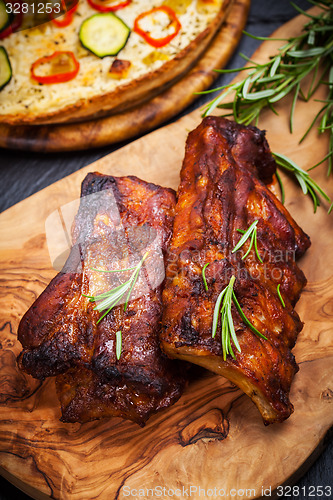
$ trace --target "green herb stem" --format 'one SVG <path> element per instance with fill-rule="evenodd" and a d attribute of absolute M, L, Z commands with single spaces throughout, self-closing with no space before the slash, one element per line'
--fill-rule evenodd
<path fill-rule="evenodd" d="M 284 309 L 285 307 L 285 303 L 281 294 L 280 289 L 281 284 L 278 284 L 277 287 L 277 293 L 281 303 L 283 307 Z"/>
<path fill-rule="evenodd" d="M 240 249 L 250 237 L 250 243 L 248 249 L 244 255 L 243 254 L 242 260 L 245 260 L 246 258 L 249 254 L 253 246 L 254 246 L 255 250 L 255 253 L 259 261 L 259 262 L 264 263 L 263 262 L 258 251 L 257 242 L 257 225 L 259 221 L 257 220 L 252 223 L 248 229 L 244 233 L 243 231 L 238 229 L 238 231 L 242 233 L 243 235 L 232 251 L 232 253 L 234 253 Z"/>
<path fill-rule="evenodd" d="M 280 153 L 272 153 L 278 166 L 285 170 L 292 173 L 295 177 L 299 184 L 302 190 L 305 195 L 310 195 L 312 199 L 314 207 L 314 212 L 316 212 L 318 205 L 319 207 L 321 202 L 320 198 L 323 197 L 327 202 L 331 201 L 330 198 L 316 182 L 312 179 L 307 171 L 305 171 L 289 158 L 284 155 Z M 283 184 L 281 182 L 280 186 Z"/>
<path fill-rule="evenodd" d="M 121 330 L 120 330 L 116 332 L 116 356 L 117 360 L 119 360 L 121 355 L 122 349 L 122 334 Z"/>
<path fill-rule="evenodd" d="M 310 130 L 317 124 L 319 133 L 329 133 L 329 138 L 328 169 L 328 175 L 332 175 L 333 169 L 333 23 L 333 3 L 328 0 L 309 0 L 311 4 L 318 6 L 323 10 L 316 16 L 305 12 L 296 5 L 292 4 L 296 10 L 308 18 L 300 34 L 287 40 L 253 36 L 246 32 L 244 34 L 258 40 L 280 40 L 285 42 L 266 63 L 257 63 L 242 54 L 239 54 L 250 64 L 233 70 L 216 70 L 220 73 L 245 72 L 243 79 L 234 83 L 210 90 L 204 93 L 214 92 L 221 89 L 225 90 L 205 107 L 203 116 L 209 115 L 217 108 L 231 111 L 224 116 L 232 116 L 237 123 L 248 125 L 252 123 L 257 124 L 262 110 L 268 107 L 276 114 L 273 104 L 281 100 L 289 94 L 293 94 L 289 117 L 291 134 L 294 129 L 294 117 L 296 113 L 297 103 L 300 98 L 307 101 L 311 98 L 319 86 L 327 86 L 328 93 L 327 98 L 323 100 L 323 105 L 311 120 L 300 142 L 306 138 Z M 290 169 L 304 192 L 312 197 L 315 211 L 318 205 L 318 193 L 324 196 L 317 185 L 312 185 L 296 169 Z M 310 77 L 311 79 L 306 91 L 302 89 Z M 222 102 L 232 95 L 232 102 Z M 315 168 L 323 162 L 321 161 L 311 168 Z"/>
<path fill-rule="evenodd" d="M 231 355 L 233 359 L 237 359 L 232 348 L 231 340 L 239 353 L 241 350 L 235 330 L 231 309 L 233 302 L 243 322 L 251 329 L 251 331 L 261 338 L 268 340 L 265 336 L 254 327 L 245 315 L 238 301 L 234 291 L 234 284 L 236 280 L 235 276 L 232 276 L 228 284 L 219 295 L 216 301 L 213 315 L 212 334 L 212 338 L 215 338 L 217 331 L 219 315 L 221 315 L 221 340 L 223 359 L 226 360 L 227 355 Z"/>
<path fill-rule="evenodd" d="M 100 312 L 105 311 L 103 315 L 98 319 L 97 324 L 118 304 L 127 293 L 124 306 L 124 311 L 128 310 L 127 309 L 128 303 L 134 287 L 137 281 L 140 270 L 144 262 L 148 255 L 148 252 L 146 252 L 140 261 L 136 266 L 124 269 L 108 271 L 98 269 L 94 269 L 95 271 L 100 272 L 123 272 L 133 270 L 133 272 L 129 279 L 124 283 L 108 291 L 101 294 L 95 296 L 91 296 L 83 294 L 81 294 L 85 297 L 89 298 L 89 302 L 96 302 L 97 304 L 94 308 L 94 310 L 98 310 Z"/>
<path fill-rule="evenodd" d="M 281 196 L 281 201 L 284 206 L 285 200 L 285 191 L 281 177 L 277 171 L 276 170 L 276 174 L 275 174 L 280 188 Z"/>
<path fill-rule="evenodd" d="M 205 271 L 209 264 L 210 263 L 206 263 L 203 268 L 202 271 L 202 277 L 204 284 L 205 290 L 208 291 L 208 287 L 205 274 Z"/>

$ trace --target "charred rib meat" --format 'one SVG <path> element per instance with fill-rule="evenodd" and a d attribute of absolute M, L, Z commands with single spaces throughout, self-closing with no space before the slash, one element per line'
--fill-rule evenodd
<path fill-rule="evenodd" d="M 286 419 L 294 409 L 288 398 L 291 383 L 298 368 L 291 350 L 302 327 L 302 323 L 293 309 L 307 280 L 294 260 L 303 254 L 310 245 L 309 238 L 298 226 L 284 207 L 266 186 L 272 182 L 276 167 L 263 133 L 254 127 L 240 126 L 223 118 L 209 117 L 189 135 L 181 175 L 172 240 L 169 248 L 166 285 L 163 294 L 164 308 L 162 338 L 162 347 L 169 356 L 198 364 L 228 378 L 250 396 L 260 410 L 266 424 Z M 221 315 L 219 315 L 217 334 L 212 339 L 212 328 L 215 304 L 220 293 L 230 282 L 233 276 L 235 280 L 234 293 L 247 319 L 267 340 L 259 337 L 248 326 L 233 303 L 231 307 L 232 319 L 241 352 L 233 344 L 234 357 L 229 354 L 224 361 L 221 342 Z M 238 251 L 232 252 L 244 233 L 255 222 L 258 253 L 254 249 L 244 258 L 250 242 L 246 242 Z M 206 284 L 203 278 L 204 267 Z"/>
<path fill-rule="evenodd" d="M 164 275 L 164 255 L 171 235 L 175 197 L 174 192 L 132 177 L 116 178 L 95 173 L 87 176 L 83 182 L 80 207 L 73 226 L 73 247 L 63 270 L 52 281 L 23 317 L 19 326 L 18 336 L 24 348 L 18 359 L 21 369 L 39 379 L 57 375 L 56 384 L 64 421 L 83 422 L 107 416 L 119 416 L 143 424 L 152 413 L 175 402 L 181 394 L 184 384 L 184 378 L 177 362 L 171 361 L 160 351 L 158 335 L 162 312 L 161 292 Z M 126 281 L 146 251 L 146 257 L 126 305 L 126 296 L 115 304 L 101 321 L 101 313 L 89 298 L 105 293 Z M 117 353 L 117 332 L 121 334 L 121 354 Z"/>

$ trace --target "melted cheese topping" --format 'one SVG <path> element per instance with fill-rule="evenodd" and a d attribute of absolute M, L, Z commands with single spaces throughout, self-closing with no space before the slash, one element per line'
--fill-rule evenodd
<path fill-rule="evenodd" d="M 87 0 L 81 0 L 72 24 L 62 29 L 51 22 L 29 30 L 18 32 L 0 42 L 6 48 L 12 66 L 13 76 L 11 81 L 0 93 L 0 115 L 15 114 L 34 114 L 57 111 L 82 99 L 86 99 L 112 92 L 117 88 L 161 67 L 167 61 L 172 59 L 204 30 L 221 9 L 224 0 L 167 0 L 163 1 L 135 0 L 127 7 L 114 13 L 132 29 L 136 17 L 140 14 L 162 4 L 169 5 L 176 11 L 182 27 L 177 36 L 166 46 L 160 49 L 156 49 L 150 45 L 140 36 L 132 31 L 127 43 L 116 58 L 131 61 L 130 69 L 121 80 L 110 77 L 109 71 L 116 57 L 98 58 L 81 46 L 78 34 L 82 21 L 97 12 L 88 5 Z M 50 55 L 55 51 L 73 51 L 80 64 L 80 71 L 74 79 L 65 83 L 42 85 L 30 78 L 30 69 L 33 62 L 42 57 Z M 165 36 L 162 26 L 155 25 L 153 36 L 160 39 Z"/>

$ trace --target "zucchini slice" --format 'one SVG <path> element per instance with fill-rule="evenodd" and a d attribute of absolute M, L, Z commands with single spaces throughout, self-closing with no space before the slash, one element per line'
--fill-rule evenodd
<path fill-rule="evenodd" d="M 108 56 L 116 56 L 126 44 L 131 31 L 129 27 L 118 17 L 111 12 L 106 13 L 94 14 L 83 22 L 80 27 L 79 36 L 80 41 L 83 46 L 97 56 L 101 58 Z"/>
<path fill-rule="evenodd" d="M 2 90 L 10 81 L 12 77 L 12 70 L 8 55 L 4 47 L 0 47 L 0 90 Z"/>
<path fill-rule="evenodd" d="M 6 7 L 4 0 L 0 0 L 0 33 L 8 27 L 11 22 L 13 18 L 13 16 L 12 14 L 7 12 Z"/>

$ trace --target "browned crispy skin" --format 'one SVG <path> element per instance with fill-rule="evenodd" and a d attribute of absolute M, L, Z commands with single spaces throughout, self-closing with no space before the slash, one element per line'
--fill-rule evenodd
<path fill-rule="evenodd" d="M 276 167 L 263 133 L 254 127 L 244 127 L 222 118 L 208 117 L 189 135 L 181 175 L 172 241 L 169 247 L 166 284 L 163 294 L 164 308 L 162 338 L 162 348 L 170 357 L 183 359 L 205 367 L 231 380 L 254 400 L 266 423 L 282 421 L 292 413 L 293 407 L 289 400 L 290 385 L 298 368 L 291 350 L 302 327 L 302 323 L 293 308 L 307 280 L 295 262 L 295 258 L 301 256 L 310 245 L 309 237 L 300 229 L 287 211 L 265 185 L 271 183 Z M 248 320 L 269 340 L 259 338 L 244 324 L 233 304 L 232 315 L 241 351 L 234 349 L 236 360 L 229 355 L 223 361 L 220 332 L 220 318 L 217 337 L 212 338 L 212 320 L 217 297 L 229 282 L 232 275 L 236 277 L 234 291 Z M 259 221 L 257 226 L 258 248 L 263 264 L 259 262 L 253 249 L 246 259 L 241 259 L 248 248 L 248 241 L 239 251 L 231 253 L 241 236 L 237 229 L 246 230 L 255 220 Z M 206 292 L 202 276 L 202 269 L 206 263 L 210 263 L 205 272 L 208 288 Z M 286 308 L 282 306 L 276 289 L 279 283 Z"/>
<path fill-rule="evenodd" d="M 56 375 L 57 392 L 62 406 L 62 420 L 69 422 L 84 422 L 102 417 L 119 416 L 132 420 L 142 425 L 152 413 L 175 402 L 181 394 L 184 384 L 182 369 L 178 363 L 170 360 L 160 351 L 158 335 L 162 312 L 161 292 L 163 277 L 156 289 L 147 273 L 164 267 L 164 254 L 171 236 L 175 196 L 173 191 L 130 177 L 116 178 L 95 173 L 87 176 L 83 182 L 81 196 L 92 195 L 81 199 L 80 208 L 73 227 L 73 247 L 69 258 L 62 272 L 57 275 L 23 317 L 19 326 L 18 337 L 24 347 L 19 359 L 20 368 L 39 379 Z M 85 295 L 95 295 L 114 287 L 109 280 L 119 280 L 124 273 L 102 273 L 96 269 L 122 269 L 130 267 L 133 255 L 143 255 L 148 248 L 149 252 L 134 289 L 142 287 L 142 294 L 129 301 L 126 311 L 123 304 L 119 304 L 98 324 L 101 314 Z M 122 351 L 119 361 L 116 356 L 116 335 L 117 331 L 122 331 Z"/>

